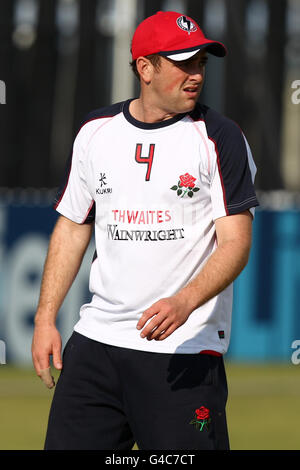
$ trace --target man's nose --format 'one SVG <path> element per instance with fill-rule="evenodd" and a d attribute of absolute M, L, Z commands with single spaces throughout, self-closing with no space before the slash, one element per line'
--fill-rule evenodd
<path fill-rule="evenodd" d="M 200 82 L 203 78 L 204 74 L 204 68 L 205 67 L 194 64 L 196 65 L 191 65 L 188 71 L 189 75 L 193 77 L 195 80 L 195 78 L 200 80 Z"/>

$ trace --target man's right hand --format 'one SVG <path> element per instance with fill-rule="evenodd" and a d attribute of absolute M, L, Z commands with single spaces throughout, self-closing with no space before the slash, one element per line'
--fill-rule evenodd
<path fill-rule="evenodd" d="M 55 326 L 56 325 L 36 325 L 34 331 L 32 346 L 32 353 L 33 363 L 37 374 L 43 381 L 48 388 L 52 388 L 55 384 L 50 372 L 50 356 L 52 355 L 53 364 L 56 369 L 60 370 L 62 369 L 61 350 L 62 343 L 60 334 Z"/>
<path fill-rule="evenodd" d="M 53 364 L 56 369 L 62 369 L 62 363 L 61 354 L 62 344 L 61 337 L 55 325 L 56 318 L 60 308 L 80 268 L 82 260 L 91 238 L 93 230 L 93 224 L 82 224 L 76 223 L 61 215 L 57 221 L 51 236 L 42 278 L 39 301 L 35 318 L 35 326 L 32 344 L 32 353 L 33 363 L 37 374 L 45 383 L 50 388 L 55 385 L 51 376 L 50 369 L 50 357 L 52 354 Z"/>

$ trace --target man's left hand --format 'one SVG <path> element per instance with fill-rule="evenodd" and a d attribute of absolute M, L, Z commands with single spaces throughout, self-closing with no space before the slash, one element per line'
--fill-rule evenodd
<path fill-rule="evenodd" d="M 150 340 L 163 340 L 172 334 L 180 326 L 185 323 L 192 311 L 188 306 L 184 298 L 177 294 L 177 295 L 170 297 L 161 299 L 153 304 L 152 306 L 145 310 L 137 324 L 137 329 L 141 330 L 141 337 Z"/>

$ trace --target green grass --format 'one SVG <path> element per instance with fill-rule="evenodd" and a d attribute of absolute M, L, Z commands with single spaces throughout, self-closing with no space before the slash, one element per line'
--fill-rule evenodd
<path fill-rule="evenodd" d="M 232 450 L 300 450 L 299 426 L 300 406 L 300 367 L 292 364 L 269 364 L 257 365 L 228 363 L 226 367 L 228 380 L 229 392 L 227 415 Z M 0 450 L 23 450 L 42 449 L 53 390 L 48 390 L 36 375 L 33 369 L 22 369 L 2 364 L 0 368 Z M 57 378 L 58 373 L 54 370 L 53 375 Z"/>
<path fill-rule="evenodd" d="M 0 366 L 0 450 L 37 450 L 43 448 L 44 438 L 52 396 L 53 392 L 47 389 L 32 369 L 21 369 L 5 365 Z"/>
<path fill-rule="evenodd" d="M 247 365 L 243 364 L 228 364 L 227 371 L 229 390 L 229 396 L 227 408 L 227 416 L 230 435 L 231 448 L 239 450 L 300 450 L 299 424 L 300 408 L 300 367 L 292 364 Z"/>

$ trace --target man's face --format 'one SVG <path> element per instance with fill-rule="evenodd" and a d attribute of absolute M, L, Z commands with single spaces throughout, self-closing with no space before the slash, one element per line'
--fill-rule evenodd
<path fill-rule="evenodd" d="M 161 56 L 160 66 L 154 71 L 149 90 L 152 95 L 152 102 L 154 106 L 170 116 L 191 111 L 194 107 L 200 94 L 204 81 L 205 65 L 207 61 L 207 55 L 205 49 L 198 52 L 195 56 L 185 61 L 174 61 Z"/>

